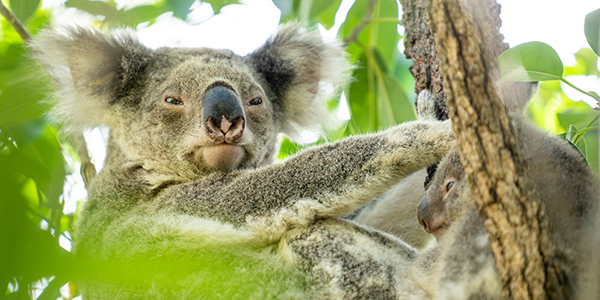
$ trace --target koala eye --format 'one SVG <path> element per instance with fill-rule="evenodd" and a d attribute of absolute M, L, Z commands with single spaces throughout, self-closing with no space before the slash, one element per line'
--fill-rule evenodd
<path fill-rule="evenodd" d="M 256 98 L 255 98 L 248 102 L 249 105 L 258 105 L 262 104 L 262 99 L 258 97 Z"/>
<path fill-rule="evenodd" d="M 455 182 L 451 181 L 447 183 L 445 189 L 446 189 L 446 193 L 447 192 L 454 186 Z"/>
<path fill-rule="evenodd" d="M 183 102 L 179 100 L 172 97 L 166 97 L 164 101 L 170 104 L 177 105 L 183 105 Z"/>

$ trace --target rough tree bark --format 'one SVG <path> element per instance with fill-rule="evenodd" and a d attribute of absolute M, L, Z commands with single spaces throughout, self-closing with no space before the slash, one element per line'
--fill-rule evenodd
<path fill-rule="evenodd" d="M 400 0 L 403 10 L 402 20 L 404 24 L 405 30 L 404 44 L 406 57 L 412 59 L 412 64 L 410 71 L 415 79 L 415 91 L 417 94 L 424 90 L 428 90 L 432 92 L 436 98 L 437 102 L 436 109 L 437 119 L 444 120 L 448 118 L 448 111 L 444 100 L 445 98 L 442 76 L 439 70 L 439 60 L 436 49 L 436 44 L 430 28 L 429 16 L 427 10 L 429 4 L 429 0 Z"/>
<path fill-rule="evenodd" d="M 500 32 L 499 5 L 493 0 L 432 0 L 428 7 L 429 18 L 424 14 L 425 0 L 402 0 L 407 35 L 406 50 L 413 60 L 413 74 L 418 82 L 436 82 L 440 74 L 427 74 L 430 79 L 421 79 L 423 70 L 437 70 L 439 65 L 447 107 L 457 138 L 457 148 L 464 166 L 468 184 L 484 217 L 484 221 L 502 280 L 504 299 L 565 299 L 559 280 L 560 272 L 553 262 L 552 247 L 548 238 L 548 223 L 544 215 L 544 210 L 528 177 L 509 116 L 494 87 L 499 78 L 497 56 L 507 47 Z M 430 32 L 422 26 L 430 20 Z M 438 47 L 431 46 L 432 35 Z M 424 31 L 424 37 L 413 36 Z M 418 83 L 417 89 L 426 87 Z"/>

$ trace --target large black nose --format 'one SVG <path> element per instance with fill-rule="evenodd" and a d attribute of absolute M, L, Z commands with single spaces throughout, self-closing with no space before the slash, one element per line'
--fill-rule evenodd
<path fill-rule="evenodd" d="M 234 91 L 224 86 L 215 86 L 207 91 L 202 101 L 204 122 L 207 129 L 214 134 L 220 134 L 225 135 L 235 133 L 236 135 L 241 134 L 245 127 L 245 116 L 241 101 L 240 99 Z"/>

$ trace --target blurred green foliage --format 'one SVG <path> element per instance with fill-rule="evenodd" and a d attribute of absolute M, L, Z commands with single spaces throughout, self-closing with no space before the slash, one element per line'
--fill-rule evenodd
<path fill-rule="evenodd" d="M 78 266 L 72 263 L 70 253 L 59 245 L 59 240 L 70 240 L 75 215 L 63 213 L 66 195 L 63 191 L 66 176 L 70 174 L 78 176 L 77 154 L 66 140 L 60 143 L 58 137 L 59 125 L 45 116 L 49 109 L 43 100 L 52 88 L 49 81 L 28 57 L 26 48 L 21 39 L 8 23 L 1 17 L 0 48 L 0 198 L 0 286 L 5 287 L 4 297 L 8 299 L 55 299 L 61 297 L 59 289 L 67 283 Z M 402 37 L 398 32 L 398 3 L 394 0 L 380 0 L 373 8 L 372 18 L 364 19 L 370 1 L 358 1 L 353 4 L 336 35 L 348 45 L 348 56 L 356 66 L 352 75 L 354 80 L 344 92 L 351 119 L 342 121 L 338 128 L 327 132 L 317 143 L 359 133 L 373 132 L 415 118 L 414 105 L 414 81 L 408 70 L 410 63 L 397 49 Z M 583 152 L 594 170 L 598 170 L 598 139 L 597 120 L 598 112 L 591 109 L 587 104 L 569 99 L 563 91 L 559 81 L 546 81 L 541 84 L 540 91 L 533 100 L 529 112 L 537 124 L 554 134 L 576 137 L 573 141 Z M 146 22 L 151 25 L 158 16 L 171 12 L 174 17 L 185 21 L 195 0 L 163 0 L 141 5 L 119 8 L 114 0 L 68 0 L 63 5 L 97 16 L 102 28 L 133 27 Z M 273 0 L 282 13 L 281 20 L 300 19 L 315 27 L 319 24 L 327 29 L 331 29 L 342 0 Z M 41 10 L 41 0 L 0 0 L 10 7 L 33 36 L 41 28 L 48 25 L 53 11 Z M 599 76 L 596 53 L 589 49 L 582 49 L 576 55 L 577 65 L 564 67 L 564 77 L 576 75 Z M 307 146 L 284 139 L 279 157 L 284 158 Z M 224 6 L 240 2 L 235 0 L 206 0 L 217 15 Z M 338 109 L 340 99 L 332 99 L 329 104 L 332 113 Z M 78 295 L 74 285 L 70 285 L 69 298 Z"/>

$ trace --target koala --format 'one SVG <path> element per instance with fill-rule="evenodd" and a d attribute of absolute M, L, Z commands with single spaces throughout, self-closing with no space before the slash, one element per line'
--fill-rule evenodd
<path fill-rule="evenodd" d="M 239 56 L 227 50 L 170 48 L 149 49 L 138 42 L 131 32 L 123 30 L 105 34 L 95 30 L 69 27 L 42 31 L 31 45 L 35 56 L 57 82 L 56 113 L 62 116 L 71 131 L 102 125 L 111 128 L 104 167 L 88 187 L 88 198 L 77 219 L 73 251 L 80 265 L 75 281 L 85 299 L 207 298 L 212 299 L 346 299 L 367 298 L 390 299 L 421 293 L 407 273 L 418 252 L 413 247 L 390 235 L 341 218 L 389 189 L 401 179 L 438 160 L 451 148 L 454 137 L 449 123 L 428 119 L 405 123 L 378 133 L 347 138 L 337 142 L 309 148 L 280 163 L 273 163 L 280 132 L 292 135 L 300 128 L 327 121 L 323 102 L 332 86 L 337 89 L 347 81 L 349 67 L 339 43 L 324 43 L 318 33 L 305 30 L 301 24 L 291 23 L 281 26 L 263 46 L 246 56 Z M 423 104 L 434 100 L 423 93 Z M 422 109 L 421 118 L 432 111 Z"/>
<path fill-rule="evenodd" d="M 598 278 L 590 275 L 588 263 L 598 260 L 598 228 L 596 222 L 600 192 L 597 180 L 590 170 L 583 156 L 565 140 L 550 136 L 528 123 L 522 113 L 531 93 L 532 85 L 518 84 L 504 89 L 504 99 L 511 101 L 506 104 L 511 113 L 519 144 L 526 164 L 527 172 L 537 189 L 540 199 L 545 206 L 545 213 L 550 222 L 550 238 L 556 249 L 556 258 L 560 268 L 566 272 L 565 287 L 571 299 L 598 299 L 599 293 L 592 296 L 590 285 L 597 286 Z M 495 260 L 483 222 L 475 206 L 475 202 L 465 180 L 465 173 L 457 152 L 454 148 L 440 162 L 431 182 L 427 183 L 427 193 L 418 205 L 417 217 L 425 231 L 434 235 L 438 241 L 435 246 L 424 251 L 416 262 L 413 275 L 432 299 L 501 299 L 500 276 L 496 268 Z"/>
<path fill-rule="evenodd" d="M 347 217 L 349 219 L 362 225 L 368 226 L 393 235 L 410 245 L 420 250 L 425 248 L 434 243 L 435 239 L 432 234 L 425 232 L 415 217 L 415 211 L 420 201 L 425 195 L 423 180 L 427 175 L 427 169 L 421 169 L 402 180 L 381 196 L 362 207 Z"/>

